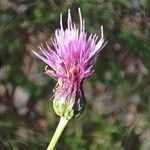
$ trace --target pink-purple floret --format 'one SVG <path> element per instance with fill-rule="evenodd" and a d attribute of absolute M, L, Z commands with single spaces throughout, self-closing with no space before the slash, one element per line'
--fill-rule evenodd
<path fill-rule="evenodd" d="M 87 33 L 85 30 L 85 22 L 82 18 L 80 9 L 79 7 L 80 28 L 79 26 L 79 30 L 73 21 L 71 17 L 70 10 L 68 10 L 68 25 L 66 29 L 64 29 L 62 22 L 62 14 L 60 14 L 60 29 L 55 30 L 55 34 L 54 38 L 50 38 L 54 48 L 52 50 L 50 47 L 48 43 L 46 41 L 46 46 L 40 45 L 39 48 L 41 50 L 41 54 L 37 53 L 38 52 L 33 51 L 34 54 L 48 65 L 45 69 L 46 74 L 47 74 L 56 79 L 60 79 L 67 83 L 73 82 L 77 83 L 79 85 L 86 77 L 90 76 L 93 72 L 92 68 L 100 51 L 107 44 L 104 41 L 103 31 L 103 27 L 101 25 L 101 38 L 99 38 L 97 34 L 92 34 L 88 37 Z M 49 67 L 53 69 L 51 71 Z"/>

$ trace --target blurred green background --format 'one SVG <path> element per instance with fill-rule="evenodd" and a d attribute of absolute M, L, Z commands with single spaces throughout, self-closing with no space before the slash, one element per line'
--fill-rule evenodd
<path fill-rule="evenodd" d="M 85 81 L 84 86 L 85 94 L 87 101 L 87 107 L 85 112 L 78 118 L 74 119 L 69 123 L 56 148 L 58 150 L 150 150 L 150 53 L 150 0 L 28 0 L 0 0 L 0 150 L 45 150 L 53 134 L 59 120 L 59 117 L 55 115 L 50 98 L 53 95 L 52 90 L 56 83 L 55 81 L 43 73 L 45 64 L 37 59 L 32 53 L 31 50 L 36 48 L 38 44 L 47 40 L 54 34 L 54 30 L 59 27 L 59 14 L 63 11 L 63 21 L 65 26 L 67 15 L 67 9 L 70 8 L 74 21 L 79 25 L 78 7 L 80 7 L 86 22 L 86 31 L 100 34 L 100 25 L 104 25 L 104 29 L 105 37 L 108 42 L 107 46 L 103 49 L 99 57 L 95 66 L 95 72 L 91 78 Z"/>

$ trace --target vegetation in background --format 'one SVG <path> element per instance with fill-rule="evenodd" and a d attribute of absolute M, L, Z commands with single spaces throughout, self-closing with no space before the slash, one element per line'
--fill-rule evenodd
<path fill-rule="evenodd" d="M 149 73 L 150 69 L 150 18 L 149 14 L 150 8 L 149 0 L 138 1 L 132 0 L 78 0 L 74 1 L 70 0 L 42 0 L 19 1 L 1 0 L 0 3 L 0 150 L 12 149 L 17 150 L 30 149 L 32 150 L 45 149 L 51 137 L 59 119 L 54 113 L 51 106 L 52 104 L 51 97 L 53 86 L 55 85 L 49 77 L 41 73 L 44 69 L 44 65 L 33 56 L 31 50 L 36 48 L 38 44 L 47 40 L 49 41 L 49 37 L 53 35 L 55 29 L 59 27 L 59 15 L 62 11 L 66 17 L 69 7 L 73 13 L 73 17 L 78 23 L 77 16 L 78 14 L 77 9 L 80 7 L 86 23 L 87 31 L 100 33 L 100 25 L 104 24 L 105 35 L 108 42 L 107 47 L 102 51 L 95 68 L 94 76 L 85 83 L 85 87 L 87 103 L 87 108 L 85 113 L 78 119 L 71 121 L 66 129 L 65 133 L 61 138 L 60 142 L 57 146 L 57 150 L 106 150 L 110 149 L 115 150 L 132 150 L 136 149 L 145 150 L 149 150 L 150 144 L 150 127 L 149 129 L 150 119 L 150 77 Z"/>

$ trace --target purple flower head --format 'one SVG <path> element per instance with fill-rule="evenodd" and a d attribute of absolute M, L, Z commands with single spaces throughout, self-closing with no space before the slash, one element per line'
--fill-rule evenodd
<path fill-rule="evenodd" d="M 100 51 L 107 44 L 104 41 L 103 31 L 103 27 L 101 25 L 101 38 L 99 38 L 97 34 L 91 34 L 88 36 L 85 30 L 85 22 L 82 18 L 80 8 L 78 9 L 79 13 L 80 25 L 79 30 L 76 25 L 72 20 L 70 10 L 68 10 L 68 14 L 67 27 L 65 30 L 62 23 L 62 14 L 60 14 L 60 29 L 55 30 L 54 38 L 51 38 L 52 43 L 54 48 L 52 50 L 46 41 L 46 46 L 41 45 L 39 48 L 41 50 L 41 54 L 34 51 L 33 52 L 36 56 L 46 63 L 47 65 L 45 69 L 45 73 L 59 81 L 58 82 L 56 87 L 54 90 L 54 100 L 53 102 L 55 111 L 58 115 L 63 116 L 67 118 L 70 118 L 74 116 L 79 116 L 80 112 L 84 106 L 85 102 L 84 94 L 82 88 L 82 84 L 84 79 L 92 75 L 93 71 L 92 68 Z"/>

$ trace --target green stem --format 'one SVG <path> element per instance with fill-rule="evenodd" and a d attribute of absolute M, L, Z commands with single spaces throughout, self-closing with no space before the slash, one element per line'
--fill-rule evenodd
<path fill-rule="evenodd" d="M 65 119 L 66 118 L 61 117 L 59 123 L 55 132 L 48 146 L 47 150 L 53 150 L 59 138 L 63 131 L 69 120 Z"/>

